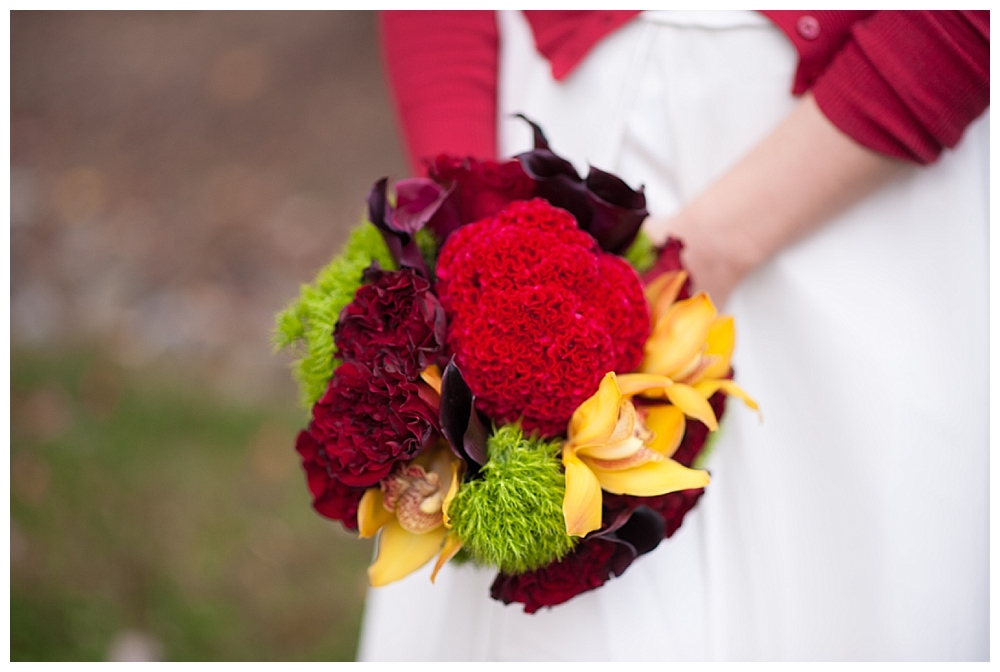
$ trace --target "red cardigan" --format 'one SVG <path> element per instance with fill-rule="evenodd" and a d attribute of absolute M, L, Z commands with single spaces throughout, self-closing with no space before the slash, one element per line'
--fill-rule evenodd
<path fill-rule="evenodd" d="M 800 55 L 792 91 L 795 95 L 811 90 L 821 110 L 836 126 L 863 145 L 887 155 L 919 163 L 934 162 L 944 147 L 954 147 L 967 126 L 989 106 L 989 11 L 768 11 L 762 12 L 790 38 Z M 421 159 L 441 152 L 488 157 L 496 157 L 498 39 L 495 12 L 474 11 L 397 11 L 381 13 L 380 28 L 384 59 L 413 168 L 422 173 Z M 555 80 L 565 79 L 600 39 L 634 18 L 638 11 L 525 11 L 539 51 L 550 62 Z"/>

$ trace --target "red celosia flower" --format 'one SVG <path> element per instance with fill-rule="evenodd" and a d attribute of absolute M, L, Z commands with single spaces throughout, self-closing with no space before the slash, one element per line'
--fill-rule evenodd
<path fill-rule="evenodd" d="M 455 185 L 449 201 L 456 210 L 460 224 L 464 225 L 495 214 L 515 200 L 526 200 L 534 195 L 535 183 L 524 171 L 519 161 L 511 160 L 500 162 L 444 155 L 439 155 L 428 167 L 429 176 L 437 183 L 446 187 Z"/>
<path fill-rule="evenodd" d="M 326 393 L 313 408 L 313 434 L 320 444 L 331 476 L 350 487 L 365 487 L 373 485 L 386 476 L 396 462 L 414 458 L 431 438 L 437 413 L 421 396 L 420 388 L 400 373 L 377 363 L 377 374 L 359 362 L 346 362 L 336 369 Z"/>
<path fill-rule="evenodd" d="M 300 431 L 296 443 L 296 448 L 302 459 L 302 464 L 307 476 L 307 484 L 314 499 L 313 506 L 317 512 L 326 517 L 342 522 L 347 529 L 354 530 L 358 529 L 357 514 L 358 504 L 366 488 L 346 486 L 333 477 L 328 469 L 328 461 L 320 445 L 311 433 L 312 425 L 309 430 Z"/>
<path fill-rule="evenodd" d="M 518 575 L 499 574 L 491 587 L 491 598 L 510 604 L 515 602 L 524 604 L 524 611 L 530 614 L 545 606 L 554 606 L 565 602 L 579 594 L 600 587 L 612 577 L 615 555 L 624 551 L 620 544 L 602 539 L 591 539 L 581 543 L 569 554 L 561 560 L 537 570 Z"/>
<path fill-rule="evenodd" d="M 477 406 L 499 424 L 523 418 L 524 429 L 548 435 L 562 434 L 573 411 L 595 391 L 607 371 L 629 372 L 639 364 L 649 328 L 648 310 L 638 276 L 622 258 L 599 251 L 591 235 L 579 230 L 572 216 L 540 199 L 513 203 L 495 216 L 458 229 L 442 248 L 437 264 L 437 291 L 449 319 L 448 344 L 470 388 L 477 396 Z"/>
<path fill-rule="evenodd" d="M 341 312 L 334 333 L 334 340 L 343 361 L 357 361 L 369 368 L 382 370 L 387 364 L 411 380 L 417 379 L 421 371 L 433 362 L 444 346 L 445 334 L 445 315 L 440 303 L 431 291 L 429 282 L 411 269 L 405 268 L 398 271 L 386 271 L 374 266 L 365 271 L 364 284 L 357 291 L 353 300 Z"/>

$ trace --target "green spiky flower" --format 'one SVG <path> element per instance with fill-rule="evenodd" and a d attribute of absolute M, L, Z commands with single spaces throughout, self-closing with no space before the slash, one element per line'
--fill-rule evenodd
<path fill-rule="evenodd" d="M 300 386 L 300 398 L 303 405 L 308 409 L 322 396 L 338 364 L 333 337 L 334 327 L 341 311 L 353 298 L 362 281 L 363 271 L 375 260 L 385 269 L 396 269 L 395 264 L 378 230 L 369 223 L 362 223 L 351 232 L 342 252 L 318 273 L 313 283 L 302 286 L 299 297 L 277 315 L 274 342 L 278 349 L 292 346 L 299 357 L 292 364 L 293 374 Z"/>
<path fill-rule="evenodd" d="M 525 437 L 519 425 L 507 425 L 494 432 L 487 444 L 489 460 L 483 468 L 482 478 L 463 484 L 449 508 L 452 529 L 477 562 L 496 567 L 505 573 L 516 574 L 539 568 L 562 558 L 574 547 L 575 540 L 567 534 L 562 506 L 565 489 L 565 479 L 558 456 L 560 441 L 547 442 L 533 437 Z"/>

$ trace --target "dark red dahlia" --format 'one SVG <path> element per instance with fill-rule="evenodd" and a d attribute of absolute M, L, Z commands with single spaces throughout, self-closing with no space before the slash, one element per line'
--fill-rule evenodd
<path fill-rule="evenodd" d="M 542 607 L 549 607 L 561 604 L 582 593 L 600 587 L 612 577 L 616 554 L 623 552 L 620 544 L 601 539 L 591 539 L 581 543 L 569 554 L 562 559 L 538 570 L 518 575 L 499 574 L 491 587 L 491 597 L 506 604 L 517 603 L 524 604 L 524 611 L 530 614 Z"/>
<path fill-rule="evenodd" d="M 308 487 L 314 499 L 313 506 L 317 512 L 328 518 L 341 521 L 348 530 L 356 530 L 358 526 L 357 517 L 358 504 L 366 488 L 346 486 L 333 477 L 328 467 L 328 461 L 318 442 L 311 433 L 313 426 L 308 430 L 301 431 L 297 437 L 296 448 L 302 459 L 302 464 L 306 474 Z"/>
<path fill-rule="evenodd" d="M 365 271 L 364 284 L 357 291 L 353 300 L 341 312 L 334 333 L 334 339 L 340 357 L 345 361 L 356 361 L 371 369 L 382 370 L 384 364 L 398 370 L 408 379 L 415 380 L 426 366 L 433 362 L 444 346 L 446 325 L 444 312 L 440 303 L 431 291 L 430 283 L 411 269 L 406 268 L 396 271 L 386 271 L 374 266 Z"/>
<path fill-rule="evenodd" d="M 320 444 L 331 476 L 350 487 L 365 487 L 373 485 L 386 476 L 396 462 L 414 458 L 430 439 L 434 431 L 437 412 L 422 396 L 419 386 L 400 373 L 383 366 L 375 372 L 359 362 L 344 362 L 335 372 L 326 393 L 314 407 L 312 433 Z"/>
<path fill-rule="evenodd" d="M 540 199 L 513 203 L 495 216 L 458 229 L 442 248 L 437 267 L 437 291 L 449 319 L 447 342 L 468 384 L 477 397 L 477 406 L 499 424 L 523 418 L 524 429 L 551 436 L 564 433 L 569 419 L 576 407 L 596 390 L 607 371 L 631 372 L 641 361 L 643 343 L 649 334 L 649 316 L 639 278 L 622 258 L 602 252 L 590 235 L 580 230 L 572 216 Z"/>
<path fill-rule="evenodd" d="M 464 225 L 494 215 L 513 201 L 530 199 L 535 193 L 535 183 L 524 171 L 519 161 L 511 160 L 500 162 L 444 155 L 439 155 L 428 166 L 429 176 L 440 185 L 454 188 L 449 200 L 456 210 L 460 224 Z"/>

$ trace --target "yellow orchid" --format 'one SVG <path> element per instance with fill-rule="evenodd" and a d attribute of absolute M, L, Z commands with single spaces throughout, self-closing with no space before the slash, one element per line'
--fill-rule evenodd
<path fill-rule="evenodd" d="M 403 578 L 424 565 L 438 553 L 439 559 L 432 575 L 432 581 L 441 567 L 461 548 L 461 543 L 447 533 L 450 526 L 447 510 L 459 487 L 463 463 L 443 441 L 404 466 L 393 471 L 378 487 L 367 490 L 359 503 L 358 520 L 360 537 L 370 538 L 379 532 L 377 557 L 368 570 L 369 582 L 374 587 L 383 586 Z"/>
<path fill-rule="evenodd" d="M 645 345 L 644 356 L 638 372 L 668 377 L 671 383 L 661 389 L 652 388 L 644 396 L 665 397 L 687 415 L 701 421 L 714 431 L 717 427 L 717 420 L 707 400 L 719 390 L 742 399 L 751 409 L 758 410 L 757 404 L 736 383 L 724 377 L 728 374 L 735 341 L 735 328 L 732 316 L 720 316 L 708 295 L 703 292 L 684 300 L 675 300 L 687 277 L 686 271 L 681 270 L 663 274 L 646 288 L 646 296 L 650 306 L 653 330 Z"/>
<path fill-rule="evenodd" d="M 571 418 L 562 452 L 566 484 L 563 508 L 568 534 L 581 537 L 601 527 L 602 491 L 639 496 L 655 496 L 682 490 L 705 487 L 709 481 L 708 472 L 687 468 L 671 458 L 684 435 L 684 414 L 675 406 L 664 404 L 649 408 L 643 415 L 636 411 L 630 396 L 646 391 L 669 389 L 673 382 L 665 376 L 636 374 L 622 376 L 622 387 L 613 371 L 604 376 L 597 392 L 578 407 Z"/>

